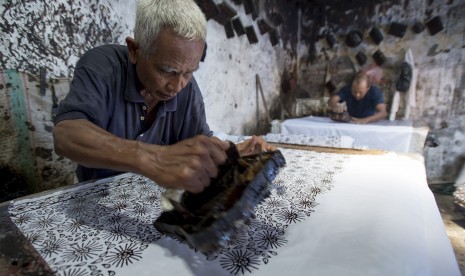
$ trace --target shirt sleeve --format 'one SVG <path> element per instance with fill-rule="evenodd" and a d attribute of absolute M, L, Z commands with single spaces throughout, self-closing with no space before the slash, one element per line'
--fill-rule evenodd
<path fill-rule="evenodd" d="M 103 128 L 105 128 L 109 118 L 108 105 L 110 95 L 108 92 L 108 86 L 104 80 L 97 74 L 91 70 L 85 67 L 77 67 L 74 73 L 74 77 L 70 85 L 70 90 L 65 99 L 60 102 L 56 113 L 54 117 L 54 124 L 64 120 L 83 119 L 87 120 Z"/>
<path fill-rule="evenodd" d="M 384 103 L 384 97 L 382 92 L 379 87 L 375 86 L 372 87 L 374 93 L 373 94 L 373 101 L 375 105 L 376 107 L 376 105 Z"/>
<path fill-rule="evenodd" d="M 346 86 L 345 86 L 341 89 L 340 90 L 336 95 L 340 97 L 339 103 L 340 101 L 341 103 L 346 101 L 348 97 L 348 93 L 351 93 L 350 88 L 347 84 Z"/>

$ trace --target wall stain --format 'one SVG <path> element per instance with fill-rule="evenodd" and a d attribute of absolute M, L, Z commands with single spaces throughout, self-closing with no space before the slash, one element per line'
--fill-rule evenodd
<path fill-rule="evenodd" d="M 29 130 L 30 131 L 35 131 L 35 126 L 29 122 L 27 121 L 26 120 L 25 124 Z"/>
<path fill-rule="evenodd" d="M 18 173 L 18 171 L 11 167 L 6 165 L 0 165 L 0 179 L 2 180 L 2 184 L 0 187 L 0 203 L 16 198 L 30 194 L 27 183 L 26 179 L 27 179 L 25 175 Z"/>
<path fill-rule="evenodd" d="M 43 147 L 36 147 L 34 151 L 34 154 L 39 157 L 43 159 L 51 160 L 52 158 L 52 154 L 53 150 L 51 149 L 47 149 Z"/>
<path fill-rule="evenodd" d="M 123 40 L 122 36 L 125 29 L 121 23 L 124 18 L 112 11 L 112 1 L 88 0 L 75 0 L 61 1 L 61 3 L 31 0 L 22 1 L 5 1 L 0 22 L 0 30 L 2 34 L 0 40 L 0 68 L 16 69 L 33 74 L 39 74 L 40 67 L 45 67 L 56 77 L 68 77 L 72 75 L 76 61 L 86 50 L 98 45 L 109 43 L 116 43 Z"/>
<path fill-rule="evenodd" d="M 53 131 L 53 126 L 51 126 L 44 124 L 44 130 L 50 133 Z"/>

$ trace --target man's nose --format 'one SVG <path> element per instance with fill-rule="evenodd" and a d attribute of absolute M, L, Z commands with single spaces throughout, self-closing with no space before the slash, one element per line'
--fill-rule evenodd
<path fill-rule="evenodd" d="M 173 76 L 172 76 L 169 81 L 167 87 L 168 90 L 172 93 L 177 93 L 183 88 L 187 85 L 187 80 L 181 75 L 183 74 L 177 74 Z"/>

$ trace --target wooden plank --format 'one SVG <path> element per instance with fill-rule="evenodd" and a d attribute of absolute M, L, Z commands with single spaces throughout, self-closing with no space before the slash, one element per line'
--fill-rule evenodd
<path fill-rule="evenodd" d="M 8 204 L 1 204 L 0 207 L 0 275 L 55 275 L 52 270 L 45 261 L 34 248 L 27 238 L 26 238 L 10 219 L 8 211 Z"/>
<path fill-rule="evenodd" d="M 284 148 L 304 150 L 319 152 L 337 153 L 342 154 L 366 155 L 380 155 L 388 153 L 386 152 L 388 151 L 379 150 L 375 150 L 353 149 L 338 148 L 330 147 L 313 146 L 303 145 L 290 144 L 276 143 L 267 143 L 270 145 L 280 148 Z"/>

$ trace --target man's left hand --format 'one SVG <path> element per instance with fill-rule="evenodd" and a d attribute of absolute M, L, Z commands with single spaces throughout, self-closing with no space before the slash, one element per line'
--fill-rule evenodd
<path fill-rule="evenodd" d="M 352 117 L 351 120 L 352 123 L 359 124 L 366 124 L 370 122 L 367 118 L 358 118 Z"/>
<path fill-rule="evenodd" d="M 276 147 L 267 144 L 267 142 L 261 138 L 257 136 L 251 136 L 253 137 L 240 143 L 236 144 L 236 146 L 241 157 L 246 156 L 257 154 L 261 152 L 268 151 L 277 151 Z"/>

